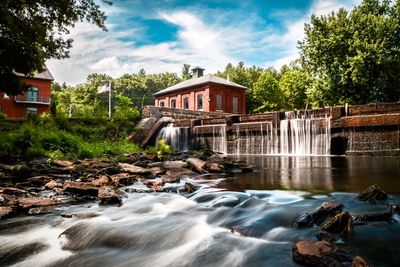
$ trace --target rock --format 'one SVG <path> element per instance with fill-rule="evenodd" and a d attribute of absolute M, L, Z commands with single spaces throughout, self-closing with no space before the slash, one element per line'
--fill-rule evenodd
<path fill-rule="evenodd" d="M 8 175 L 4 172 L 0 172 L 0 180 L 6 178 L 8 178 Z"/>
<path fill-rule="evenodd" d="M 249 227 L 237 226 L 233 226 L 231 229 L 231 233 L 238 236 L 255 237 L 261 237 L 263 233 L 263 232 L 258 231 L 255 229 Z"/>
<path fill-rule="evenodd" d="M 150 171 L 152 175 L 157 176 L 163 174 L 167 173 L 166 172 L 165 170 L 159 167 L 153 167 L 148 170 Z"/>
<path fill-rule="evenodd" d="M 310 242 L 312 241 L 298 241 L 292 248 L 292 252 L 293 260 L 298 263 L 307 266 L 332 267 L 338 267 L 343 266 L 344 263 L 352 263 L 352 257 L 345 251 L 337 247 L 333 246 L 330 242 L 326 241 Z"/>
<path fill-rule="evenodd" d="M 175 183 L 180 182 L 180 177 L 165 175 L 163 176 L 161 176 L 161 177 L 163 184 L 168 183 Z"/>
<path fill-rule="evenodd" d="M 91 182 L 91 184 L 97 187 L 106 186 L 106 185 L 110 185 L 110 184 L 113 180 L 107 175 L 101 175 Z"/>
<path fill-rule="evenodd" d="M 352 267 L 367 267 L 371 266 L 365 261 L 365 259 L 359 256 L 356 256 L 352 262 Z"/>
<path fill-rule="evenodd" d="M 211 173 L 221 173 L 223 172 L 223 168 L 217 163 L 211 163 L 207 164 L 208 171 Z"/>
<path fill-rule="evenodd" d="M 28 181 L 31 185 L 38 186 L 42 186 L 48 183 L 52 178 L 48 176 L 34 176 L 36 177 L 32 177 L 28 179 Z"/>
<path fill-rule="evenodd" d="M 13 211 L 12 207 L 6 206 L 0 206 L 0 219 L 3 219 L 7 217 L 13 213 Z"/>
<path fill-rule="evenodd" d="M 345 211 L 338 214 L 328 222 L 321 227 L 321 230 L 340 235 L 341 234 L 348 233 L 352 232 L 353 225 L 353 221 L 352 216 L 347 212 Z"/>
<path fill-rule="evenodd" d="M 35 159 L 28 162 L 29 165 L 40 165 L 45 164 L 49 161 L 48 160 L 47 158 L 38 158 L 40 159 Z"/>
<path fill-rule="evenodd" d="M 253 172 L 256 168 L 258 166 L 254 165 L 245 163 L 241 163 L 239 166 L 239 167 L 242 171 L 243 172 Z"/>
<path fill-rule="evenodd" d="M 162 167 L 166 169 L 176 169 L 187 168 L 189 164 L 183 161 L 165 161 L 162 163 Z"/>
<path fill-rule="evenodd" d="M 317 239 L 321 241 L 322 240 L 328 241 L 331 242 L 335 241 L 339 239 L 339 235 L 327 232 L 326 231 L 320 230 L 316 235 Z"/>
<path fill-rule="evenodd" d="M 157 167 L 163 167 L 163 162 L 150 162 L 145 165 L 150 168 Z"/>
<path fill-rule="evenodd" d="M 97 196 L 99 188 L 89 183 L 77 182 L 65 182 L 64 185 L 64 191 L 67 192 L 80 195 Z"/>
<path fill-rule="evenodd" d="M 206 162 L 200 159 L 191 157 L 193 158 L 187 158 L 187 163 L 188 165 L 199 173 L 206 173 L 205 169 L 206 165 Z"/>
<path fill-rule="evenodd" d="M 355 215 L 353 217 L 354 221 L 388 221 L 391 219 L 392 215 L 392 210 L 390 209 L 385 209 L 387 210 L 377 212 L 373 212 Z"/>
<path fill-rule="evenodd" d="M 11 172 L 12 176 L 22 178 L 26 178 L 30 176 L 32 172 L 31 168 L 24 164 L 18 164 L 11 167 Z"/>
<path fill-rule="evenodd" d="M 28 209 L 36 207 L 50 206 L 55 205 L 61 204 L 62 203 L 58 200 L 54 199 L 36 198 L 21 198 L 18 203 L 20 208 L 24 209 Z"/>
<path fill-rule="evenodd" d="M 11 171 L 12 166 L 10 165 L 8 165 L 0 163 L 0 170 L 9 171 Z"/>
<path fill-rule="evenodd" d="M 130 164 L 124 163 L 118 163 L 118 167 L 125 172 L 127 172 L 133 174 L 140 174 L 142 175 L 151 173 L 152 172 L 148 169 L 141 167 Z"/>
<path fill-rule="evenodd" d="M 42 206 L 44 207 L 40 207 L 30 208 L 28 212 L 29 215 L 36 215 L 52 213 L 54 211 L 54 207 L 50 206 Z"/>
<path fill-rule="evenodd" d="M 373 201 L 386 200 L 388 196 L 387 195 L 383 190 L 381 190 L 379 186 L 375 184 L 369 187 L 365 190 L 357 195 L 357 198 L 364 201 Z"/>
<path fill-rule="evenodd" d="M 0 193 L 4 193 L 3 194 L 16 196 L 25 195 L 29 193 L 25 190 L 14 187 L 0 187 Z"/>
<path fill-rule="evenodd" d="M 60 216 L 64 218 L 72 218 L 73 216 L 73 214 L 69 213 L 67 213 L 63 212 Z"/>
<path fill-rule="evenodd" d="M 66 160 L 55 160 L 51 162 L 51 164 L 57 167 L 64 167 L 64 168 L 73 166 L 74 164 L 74 162 Z"/>
<path fill-rule="evenodd" d="M 125 185 L 129 185 L 137 181 L 140 176 L 136 175 L 134 175 L 127 173 L 121 173 L 113 175 L 112 174 L 111 178 L 115 184 L 116 182 L 117 186 L 119 184 Z"/>
<path fill-rule="evenodd" d="M 57 187 L 61 188 L 62 187 L 64 186 L 62 184 L 55 181 L 56 180 L 52 180 L 50 181 L 49 182 L 45 184 L 45 188 L 48 189 L 53 189 Z"/>
<path fill-rule="evenodd" d="M 0 205 L 1 205 L 5 204 L 6 200 L 4 197 L 5 196 L 0 195 Z"/>
<path fill-rule="evenodd" d="M 102 205 L 103 204 L 121 204 L 121 199 L 119 194 L 115 189 L 110 186 L 103 186 L 99 189 L 98 193 L 98 197 L 100 200 Z"/>
<path fill-rule="evenodd" d="M 161 178 L 157 178 L 159 179 L 143 180 L 143 182 L 147 187 L 151 188 L 155 191 L 163 191 L 162 189 L 162 185 L 164 184 Z"/>
<path fill-rule="evenodd" d="M 186 182 L 185 185 L 185 189 L 190 193 L 192 193 L 198 190 L 200 187 L 198 186 L 193 185 L 192 183 Z"/>
<path fill-rule="evenodd" d="M 312 226 L 314 224 L 320 224 L 330 216 L 334 216 L 335 215 L 342 210 L 343 205 L 337 202 L 333 201 L 327 201 L 322 203 L 320 207 L 319 207 L 314 211 L 310 213 L 306 213 L 301 215 L 295 222 L 295 226 L 299 228 L 308 227 Z"/>

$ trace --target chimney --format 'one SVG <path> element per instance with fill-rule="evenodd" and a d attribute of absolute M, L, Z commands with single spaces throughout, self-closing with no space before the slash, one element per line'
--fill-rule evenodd
<path fill-rule="evenodd" d="M 192 78 L 199 78 L 204 75 L 203 74 L 203 73 L 205 69 L 202 68 L 198 66 L 193 68 L 192 69 L 192 74 L 193 72 Z"/>

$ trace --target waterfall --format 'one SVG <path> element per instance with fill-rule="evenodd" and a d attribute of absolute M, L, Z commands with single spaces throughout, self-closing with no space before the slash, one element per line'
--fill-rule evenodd
<path fill-rule="evenodd" d="M 212 151 L 227 154 L 227 141 L 226 128 L 226 124 L 220 124 L 222 125 L 215 124 L 217 125 L 211 125 L 195 126 L 193 129 L 193 133 L 195 137 L 196 142 L 206 146 Z M 209 134 L 211 131 L 211 135 Z"/>
<path fill-rule="evenodd" d="M 170 145 L 171 149 L 178 152 L 182 152 L 187 151 L 191 149 L 190 127 L 174 127 L 172 123 L 171 122 L 168 126 L 161 129 L 157 137 L 157 140 L 162 139 L 166 140 L 166 143 Z"/>
<path fill-rule="evenodd" d="M 280 148 L 281 154 L 304 155 L 330 155 L 330 117 L 322 118 L 290 118 L 293 113 L 290 114 L 286 114 L 287 119 L 281 120 L 280 125 Z"/>
<path fill-rule="evenodd" d="M 240 155 L 259 155 L 278 154 L 279 152 L 277 143 L 278 143 L 277 129 L 273 125 L 272 121 L 266 121 L 264 122 L 259 122 L 241 123 L 233 124 L 235 136 L 235 148 L 233 154 Z"/>

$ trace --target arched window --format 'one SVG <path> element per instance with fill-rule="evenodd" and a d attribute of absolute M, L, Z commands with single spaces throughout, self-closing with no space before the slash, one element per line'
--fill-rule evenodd
<path fill-rule="evenodd" d="M 177 100 L 173 99 L 171 101 L 171 108 L 176 108 L 176 101 Z"/>
<path fill-rule="evenodd" d="M 197 110 L 203 110 L 203 96 L 202 94 L 198 94 L 197 97 Z"/>
<path fill-rule="evenodd" d="M 223 104 L 223 100 L 222 95 L 217 95 L 217 101 L 216 110 L 219 111 L 223 111 L 223 106 L 222 108 Z"/>
<path fill-rule="evenodd" d="M 238 106 L 239 102 L 238 101 L 238 97 L 233 97 L 233 104 L 232 102 L 233 106 L 233 113 L 237 113 L 239 112 L 239 108 Z"/>
<path fill-rule="evenodd" d="M 189 109 L 189 97 L 184 97 L 183 101 L 184 103 L 184 109 Z"/>
<path fill-rule="evenodd" d="M 38 88 L 36 87 L 32 87 L 28 90 L 27 95 L 27 101 L 37 102 L 38 100 Z"/>

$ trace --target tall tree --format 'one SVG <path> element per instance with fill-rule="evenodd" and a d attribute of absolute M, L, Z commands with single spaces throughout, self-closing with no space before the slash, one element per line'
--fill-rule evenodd
<path fill-rule="evenodd" d="M 398 101 L 400 96 L 400 74 L 400 26 L 400 1 L 378 0 L 364 0 L 360 5 L 354 8 L 351 12 L 341 9 L 336 13 L 332 12 L 330 15 L 318 17 L 313 15 L 310 23 L 305 25 L 305 39 L 299 43 L 302 64 L 316 79 L 316 83 L 308 93 L 315 105 L 321 103 L 331 105 L 344 103 L 357 104 L 388 101 Z"/>
<path fill-rule="evenodd" d="M 293 109 L 298 109 L 305 108 L 307 101 L 307 97 L 306 93 L 312 85 L 312 79 L 310 75 L 305 71 L 299 68 L 293 67 L 291 68 L 287 66 L 281 70 L 281 76 L 279 82 L 279 87 L 282 92 L 285 99 L 285 104 L 286 108 Z"/>
<path fill-rule="evenodd" d="M 191 78 L 190 69 L 191 65 L 187 64 L 185 64 L 182 66 L 181 77 L 182 81 L 187 80 Z"/>
<path fill-rule="evenodd" d="M 263 72 L 260 76 L 258 80 L 254 85 L 252 94 L 251 99 L 255 107 L 253 111 L 256 112 L 263 112 L 267 111 L 278 110 L 284 107 L 284 101 L 283 94 L 279 87 L 279 84 L 277 74 L 271 70 Z"/>
<path fill-rule="evenodd" d="M 31 0 L 27 1 L 3 0 L 0 3 L 0 89 L 10 94 L 16 94 L 27 88 L 13 72 L 17 72 L 28 76 L 43 69 L 46 60 L 52 58 L 61 59 L 69 56 L 69 50 L 72 45 L 72 39 L 64 39 L 63 34 L 69 33 L 69 29 L 78 21 L 85 20 L 94 24 L 106 31 L 104 23 L 106 17 L 95 0 L 82 0 L 78 1 L 64 0 L 51 1 L 45 0 Z M 100 0 L 104 3 L 111 4 L 110 0 Z"/>

